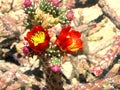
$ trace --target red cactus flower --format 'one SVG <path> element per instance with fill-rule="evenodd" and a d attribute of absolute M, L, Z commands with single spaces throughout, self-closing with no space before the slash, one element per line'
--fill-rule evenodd
<path fill-rule="evenodd" d="M 38 26 L 34 26 L 31 30 L 31 31 L 28 32 L 26 38 L 25 36 L 25 40 L 27 40 L 31 48 L 36 52 L 40 52 L 44 50 L 47 46 L 50 40 L 50 38 L 46 29 L 45 31 L 42 26 L 36 25 Z"/>
<path fill-rule="evenodd" d="M 60 35 L 56 38 L 58 39 L 54 42 L 60 47 L 61 51 L 65 52 L 74 53 L 80 50 L 82 50 L 83 46 L 82 40 L 80 39 L 81 35 L 81 33 L 77 31 L 73 30 L 71 30 L 71 26 L 66 26 L 68 27 L 64 27 L 60 33 Z"/>

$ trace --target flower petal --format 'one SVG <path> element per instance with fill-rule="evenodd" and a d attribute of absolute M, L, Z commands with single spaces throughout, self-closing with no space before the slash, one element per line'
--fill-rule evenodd
<path fill-rule="evenodd" d="M 81 33 L 77 31 L 73 30 L 70 32 L 69 31 L 69 35 L 73 38 L 80 38 L 81 37 Z"/>
<path fill-rule="evenodd" d="M 66 26 L 68 27 L 64 27 L 61 31 L 60 34 L 57 39 L 55 43 L 58 45 L 63 52 L 67 52 L 71 53 L 76 52 L 79 50 L 82 50 L 83 46 L 82 40 L 80 39 L 81 35 L 81 33 L 77 31 L 73 30 L 72 31 L 70 26 Z"/>
<path fill-rule="evenodd" d="M 29 41 L 28 42 L 30 47 L 36 52 L 40 52 L 44 50 L 47 46 L 50 40 L 50 38 L 46 29 L 45 31 L 42 26 L 36 25 L 38 26 L 35 26 L 28 32 L 26 38 L 25 36 L 25 40 Z"/>

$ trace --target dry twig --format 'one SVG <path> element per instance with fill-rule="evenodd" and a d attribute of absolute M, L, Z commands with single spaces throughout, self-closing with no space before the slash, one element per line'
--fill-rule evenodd
<path fill-rule="evenodd" d="M 114 10 L 108 5 L 106 0 L 99 0 L 98 5 L 101 9 L 105 16 L 107 16 L 111 21 L 111 23 L 112 21 L 114 25 L 115 23 L 115 25 L 119 30 L 120 28 L 120 16 L 118 16 L 115 10 Z"/>

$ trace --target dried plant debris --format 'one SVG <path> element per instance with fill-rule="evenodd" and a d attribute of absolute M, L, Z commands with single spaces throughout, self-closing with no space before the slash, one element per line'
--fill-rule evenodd
<path fill-rule="evenodd" d="M 40 57 L 37 57 L 35 52 L 30 52 L 29 55 L 25 55 L 23 51 L 23 46 L 29 45 L 23 39 L 27 32 L 28 32 L 23 24 L 23 22 L 27 16 L 23 9 L 24 8 L 23 4 L 23 0 L 1 0 L 0 3 L 0 90 L 47 90 L 46 84 L 51 84 L 54 88 L 54 83 L 58 83 L 63 86 L 65 90 L 119 90 L 120 88 L 120 55 L 119 57 L 120 51 L 120 31 L 118 30 L 120 26 L 119 23 L 119 17 L 116 13 L 114 9 L 113 9 L 108 5 L 107 0 L 63 0 L 63 4 L 67 5 L 73 8 L 73 11 L 79 9 L 81 13 L 79 13 L 79 18 L 74 16 L 73 24 L 72 27 L 79 32 L 81 32 L 81 38 L 84 44 L 84 50 L 72 55 L 68 54 L 59 54 L 62 55 L 58 58 L 60 56 L 50 58 L 53 54 L 56 55 L 55 50 L 59 48 L 54 48 L 53 44 L 51 44 L 49 52 L 45 51 L 46 55 L 45 57 L 42 53 L 39 54 Z M 99 8 L 101 8 L 101 15 L 98 15 L 98 17 L 94 17 L 94 19 L 89 21 L 85 21 L 84 13 L 83 11 L 87 8 L 94 8 L 95 4 Z M 44 69 L 50 60 L 46 60 L 45 58 L 50 59 L 55 59 L 56 62 L 49 62 L 53 64 L 58 61 L 60 64 L 64 64 L 60 67 L 62 68 L 61 72 L 56 75 L 51 73 L 50 69 Z M 56 28 L 57 36 L 60 31 L 59 29 L 62 25 L 57 26 L 57 25 L 53 26 L 50 34 L 54 36 L 52 41 L 56 40 L 56 36 L 52 30 Z M 37 5 L 34 7 L 39 7 L 39 3 L 42 1 L 53 1 L 51 0 L 31 0 Z M 51 20 L 55 17 L 54 12 L 48 10 L 46 13 L 41 12 L 46 15 L 48 20 L 50 14 L 45 14 L 48 12 L 52 13 L 54 17 Z M 52 68 L 54 72 L 56 67 L 57 69 L 61 68 L 57 66 Z M 54 7 L 50 6 L 50 10 Z M 47 63 L 43 63 L 45 59 Z M 38 15 L 37 18 L 41 18 Z M 60 59 L 63 60 L 60 63 Z M 46 19 L 45 17 L 41 19 Z M 59 49 L 58 53 L 61 51 Z M 47 20 L 50 22 L 52 21 Z M 48 24 L 43 24 L 46 25 Z M 111 33 L 113 34 L 108 34 Z"/>

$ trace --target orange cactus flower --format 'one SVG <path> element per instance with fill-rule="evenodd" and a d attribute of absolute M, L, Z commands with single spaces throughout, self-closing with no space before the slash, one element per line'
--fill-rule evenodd
<path fill-rule="evenodd" d="M 54 42 L 60 47 L 61 51 L 65 52 L 74 53 L 80 50 L 82 50 L 83 46 L 83 43 L 81 39 L 80 40 L 81 34 L 81 33 L 77 31 L 73 30 L 71 30 L 71 26 L 68 26 L 64 27 L 60 33 L 60 35 L 56 38 L 58 39 Z"/>
<path fill-rule="evenodd" d="M 42 26 L 36 25 L 38 26 L 35 26 L 28 32 L 26 38 L 25 36 L 25 40 L 29 41 L 28 42 L 30 47 L 36 52 L 40 52 L 44 50 L 47 46 L 50 40 L 50 38 L 46 29 L 45 31 Z"/>

